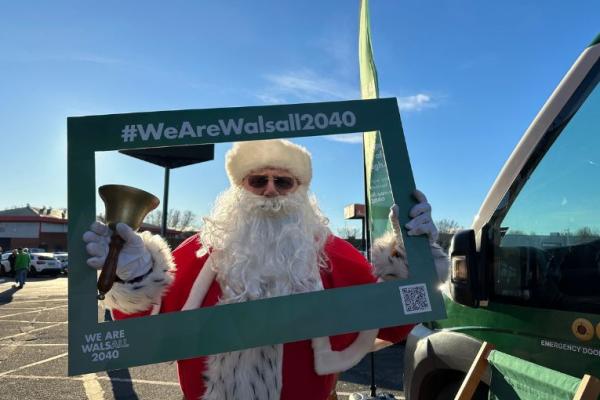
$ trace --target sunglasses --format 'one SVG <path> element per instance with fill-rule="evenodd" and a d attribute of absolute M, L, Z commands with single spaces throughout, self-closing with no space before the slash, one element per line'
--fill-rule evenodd
<path fill-rule="evenodd" d="M 292 177 L 282 176 L 256 175 L 251 175 L 246 178 L 248 183 L 252 188 L 259 189 L 265 188 L 268 184 L 269 180 L 272 178 L 274 182 L 275 187 L 279 190 L 290 190 L 295 186 L 296 182 L 295 178 Z"/>

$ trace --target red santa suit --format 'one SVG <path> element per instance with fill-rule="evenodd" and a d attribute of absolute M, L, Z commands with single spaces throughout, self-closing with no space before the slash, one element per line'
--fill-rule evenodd
<path fill-rule="evenodd" d="M 402 341 L 412 329 L 412 325 L 346 334 L 283 344 L 283 351 L 281 400 L 311 400 L 326 399 L 332 391 L 335 384 L 335 374 L 343 371 L 355 365 L 371 350 L 375 337 L 392 342 Z M 210 255 L 198 256 L 200 242 L 197 234 L 183 243 L 172 253 L 176 270 L 173 281 L 162 297 L 160 308 L 161 313 L 178 311 L 216 305 L 222 293 L 219 283 L 215 279 L 215 273 L 209 268 L 203 268 Z M 324 289 L 337 288 L 376 282 L 371 266 L 359 252 L 347 242 L 334 236 L 330 236 L 325 247 L 325 252 L 328 258 L 329 268 L 320 272 L 322 282 Z M 179 379 L 181 387 L 186 399 L 201 399 L 206 389 L 202 374 L 206 369 L 206 356 L 177 361 Z M 120 319 L 151 314 L 151 309 L 145 312 L 127 314 L 113 308 L 113 318 Z"/>

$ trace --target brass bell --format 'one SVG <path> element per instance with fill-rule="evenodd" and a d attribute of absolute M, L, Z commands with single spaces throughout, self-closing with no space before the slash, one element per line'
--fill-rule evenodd
<path fill-rule="evenodd" d="M 103 300 L 107 292 L 111 289 L 116 277 L 116 269 L 119 254 L 125 242 L 116 231 L 116 225 L 121 222 L 126 224 L 134 230 L 138 230 L 147 214 L 158 206 L 160 202 L 157 197 L 147 192 L 133 187 L 122 185 L 111 184 L 99 187 L 98 191 L 101 198 L 105 204 L 105 215 L 106 221 L 109 227 L 113 232 L 109 247 L 109 251 L 100 275 L 97 286 L 99 294 L 98 299 Z"/>
<path fill-rule="evenodd" d="M 98 191 L 101 198 L 105 204 L 105 219 L 110 228 L 115 231 L 117 223 L 121 222 L 127 224 L 134 230 L 139 229 L 146 215 L 158 206 L 160 202 L 156 196 L 142 190 L 133 187 L 122 185 L 110 184 L 99 187 Z"/>

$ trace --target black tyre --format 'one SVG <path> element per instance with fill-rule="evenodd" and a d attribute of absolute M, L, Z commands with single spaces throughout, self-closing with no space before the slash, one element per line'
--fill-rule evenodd
<path fill-rule="evenodd" d="M 447 384 L 439 391 L 435 397 L 435 400 L 453 400 L 455 397 L 462 383 L 461 381 L 454 381 Z M 471 400 L 488 400 L 488 389 L 487 385 L 480 383 L 475 392 Z"/>

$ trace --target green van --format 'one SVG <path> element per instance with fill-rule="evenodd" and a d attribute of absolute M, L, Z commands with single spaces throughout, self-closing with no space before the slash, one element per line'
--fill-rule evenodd
<path fill-rule="evenodd" d="M 450 276 L 443 289 L 448 319 L 416 326 L 407 341 L 405 355 L 404 389 L 407 400 L 452 399 L 483 341 L 490 341 L 499 350 L 577 377 L 588 373 L 600 377 L 600 84 L 600 34 L 573 65 L 525 133 L 499 174 L 474 220 L 472 228 L 455 234 L 449 253 L 451 258 Z M 487 398 L 488 375 L 477 390 L 476 398 Z"/>

